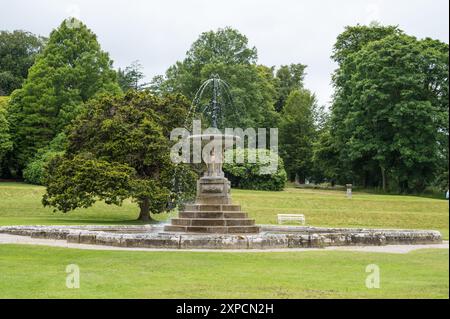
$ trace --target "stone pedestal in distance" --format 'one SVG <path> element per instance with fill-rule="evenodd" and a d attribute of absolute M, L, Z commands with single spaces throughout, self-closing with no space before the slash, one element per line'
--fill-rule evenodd
<path fill-rule="evenodd" d="M 247 213 L 241 211 L 240 205 L 233 204 L 231 199 L 230 190 L 230 182 L 224 177 L 220 177 L 204 176 L 197 181 L 197 195 L 195 203 L 186 205 L 183 211 L 180 212 L 178 218 L 173 218 L 170 225 L 165 226 L 164 231 L 171 232 L 202 233 L 238 234 L 259 233 L 260 227 L 255 225 L 255 220 L 248 218 Z"/>

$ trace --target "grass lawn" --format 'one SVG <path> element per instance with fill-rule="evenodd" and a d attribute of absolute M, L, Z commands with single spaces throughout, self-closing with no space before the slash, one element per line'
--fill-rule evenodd
<path fill-rule="evenodd" d="M 396 254 L 326 251 L 275 253 L 230 253 L 95 251 L 36 246 L 0 245 L 0 298 L 448 298 L 449 288 L 448 265 L 448 250 L 419 250 L 404 255 Z M 66 289 L 66 268 L 67 264 L 77 264 L 80 270 L 80 289 Z M 365 285 L 367 274 L 365 270 L 370 263 L 380 266 L 380 289 L 368 289 Z"/>
<path fill-rule="evenodd" d="M 444 238 L 448 238 L 449 220 L 449 205 L 447 200 L 408 196 L 384 195 L 362 193 L 354 192 L 352 199 L 347 199 L 343 192 L 288 188 L 283 192 L 275 192 L 239 190 L 235 189 L 232 192 L 234 202 L 240 203 L 245 211 L 259 223 L 276 223 L 276 213 L 305 213 L 307 225 L 320 226 L 349 227 L 398 228 L 436 229 L 442 232 Z M 0 183 L 0 225 L 35 224 L 139 224 L 136 220 L 138 213 L 137 205 L 128 201 L 121 207 L 99 203 L 89 209 L 81 209 L 65 214 L 58 212 L 53 212 L 51 208 L 44 208 L 41 203 L 44 187 L 18 183 Z M 170 217 L 167 213 L 154 216 L 159 220 L 164 220 Z"/>
<path fill-rule="evenodd" d="M 448 250 L 421 250 L 405 254 L 396 254 L 330 251 L 270 253 L 145 252 L 133 251 L 95 251 L 36 246 L 6 245 L 1 244 L 0 249 L 0 298 L 227 298 L 448 298 Z M 356 192 L 351 200 L 346 198 L 343 192 L 287 188 L 284 192 L 273 192 L 233 190 L 233 198 L 259 223 L 275 223 L 277 212 L 302 213 L 306 215 L 307 224 L 316 226 L 409 228 L 438 229 L 448 239 L 448 201 L 410 196 L 376 195 Z M 137 224 L 138 207 L 129 201 L 120 207 L 99 203 L 88 209 L 82 209 L 65 214 L 41 206 L 41 199 L 45 188 L 21 183 L 0 183 L 0 225 L 33 224 Z M 81 268 L 81 289 L 69 289 L 65 287 L 66 276 L 65 267 L 73 262 Z M 369 289 L 365 287 L 366 269 L 367 264 L 378 264 L 381 272 L 381 289 Z M 155 217 L 161 220 L 169 218 L 168 214 L 160 214 Z"/>
<path fill-rule="evenodd" d="M 444 199 L 437 199 L 414 196 L 394 195 L 383 195 L 358 192 L 353 192 L 352 199 L 347 199 L 343 191 L 317 190 L 312 190 L 292 188 L 288 188 L 282 192 L 274 192 L 239 190 L 233 190 L 233 200 L 242 204 L 243 210 L 247 211 L 259 223 L 276 223 L 276 213 L 300 213 L 305 214 L 307 225 L 318 226 L 347 227 L 388 228 L 423 229 L 439 230 L 444 238 L 448 239 L 449 233 L 449 201 Z"/>

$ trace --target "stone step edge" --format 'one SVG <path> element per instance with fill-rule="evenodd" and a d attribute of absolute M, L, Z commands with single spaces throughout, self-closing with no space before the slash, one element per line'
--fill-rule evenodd
<path fill-rule="evenodd" d="M 380 246 L 392 244 L 438 244 L 443 242 L 439 231 L 414 231 L 410 230 L 375 232 L 361 234 L 353 233 L 328 236 L 324 234 L 282 234 L 265 235 L 247 234 L 183 234 L 175 233 L 160 235 L 150 235 L 138 236 L 127 234 L 108 233 L 95 231 L 68 229 L 54 229 L 50 230 L 34 226 L 23 227 L 17 226 L 0 226 L 0 233 L 6 233 L 37 238 L 58 239 L 64 239 L 68 242 L 73 243 L 94 244 L 110 246 L 133 247 L 189 249 L 189 248 L 210 249 L 259 249 L 282 248 L 307 248 L 333 246 L 352 246 L 356 245 L 375 246 Z"/>
<path fill-rule="evenodd" d="M 186 210 L 182 210 L 179 212 L 188 213 L 246 213 L 246 211 L 228 211 L 224 210 L 210 211 L 204 211 Z"/>
<path fill-rule="evenodd" d="M 171 224 L 165 226 L 183 226 L 183 227 L 187 226 L 194 227 L 192 226 L 207 227 L 215 227 L 213 226 L 222 227 L 238 227 L 251 226 L 255 226 L 255 220 L 250 218 L 241 218 L 237 219 L 223 218 L 171 218 Z"/>
<path fill-rule="evenodd" d="M 173 219 L 182 220 L 201 220 L 208 221 L 215 220 L 234 221 L 251 220 L 256 220 L 253 218 L 191 218 L 179 217 L 170 218 L 173 220 Z"/>
<path fill-rule="evenodd" d="M 240 211 L 241 209 L 241 205 L 227 204 L 189 204 L 183 207 L 188 208 L 189 212 L 190 210 L 199 211 Z M 208 209 L 201 209 L 203 208 L 210 208 Z"/>
<path fill-rule="evenodd" d="M 178 232 L 176 231 L 187 232 L 200 233 L 206 231 L 205 234 L 224 234 L 245 233 L 249 233 L 245 230 L 254 230 L 250 232 L 256 234 L 260 232 L 260 227 L 256 225 L 240 225 L 236 226 L 216 225 L 210 225 L 212 226 L 207 225 L 203 226 L 199 225 L 192 226 L 190 225 L 167 225 L 164 227 L 164 231 L 171 231 Z M 240 232 L 233 232 L 237 230 L 243 230 Z"/>

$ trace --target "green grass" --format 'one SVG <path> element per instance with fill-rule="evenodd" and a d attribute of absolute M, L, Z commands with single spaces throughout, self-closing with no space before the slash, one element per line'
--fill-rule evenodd
<path fill-rule="evenodd" d="M 108 205 L 100 202 L 87 209 L 82 208 L 68 213 L 53 212 L 53 208 L 45 207 L 41 204 L 42 196 L 45 191 L 45 187 L 22 183 L 4 182 L 0 183 L 0 225 L 38 225 L 103 224 L 143 224 L 137 220 L 139 210 L 137 204 L 133 203 L 129 200 L 125 201 L 122 206 Z M 158 214 L 153 217 L 158 220 L 165 220 L 175 213 L 170 214 Z"/>
<path fill-rule="evenodd" d="M 244 210 L 260 224 L 276 223 L 276 213 L 300 213 L 305 214 L 308 225 L 319 226 L 425 229 L 440 230 L 444 237 L 448 239 L 449 219 L 449 202 L 444 200 L 412 196 L 390 195 L 381 195 L 355 192 L 352 199 L 347 199 L 344 193 L 339 191 L 331 191 L 288 188 L 283 192 L 275 192 L 239 190 L 235 189 L 232 192 L 234 202 L 241 204 Z M 140 224 L 136 220 L 138 213 L 137 205 L 128 200 L 121 207 L 99 203 L 88 209 L 81 209 L 64 214 L 59 212 L 53 212 L 51 208 L 44 208 L 41 203 L 44 187 L 18 183 L 0 183 L 0 225 L 35 224 Z M 159 214 L 154 217 L 159 220 L 164 220 L 175 214 Z"/>
<path fill-rule="evenodd" d="M 95 251 L 36 246 L 0 245 L 0 298 L 448 298 L 448 250 L 420 250 L 403 255 L 397 254 L 322 251 L 279 253 L 231 253 Z M 368 264 L 377 264 L 380 268 L 380 289 L 368 289 L 365 285 L 366 275 L 365 269 Z M 77 264 L 80 269 L 80 289 L 65 288 L 67 264 Z"/>
<path fill-rule="evenodd" d="M 288 188 L 282 192 L 274 192 L 239 190 L 233 190 L 233 200 L 242 204 L 242 208 L 260 223 L 276 223 L 276 213 L 298 213 L 305 214 L 307 225 L 318 226 L 348 227 L 389 228 L 422 229 L 430 229 L 439 230 L 445 238 L 448 238 L 449 230 L 449 204 L 447 200 L 427 198 L 415 196 L 393 195 L 380 195 L 354 191 L 352 199 L 348 199 L 342 191 Z"/>
<path fill-rule="evenodd" d="M 5 245 L 0 246 L 0 298 L 448 298 L 448 250 L 421 250 L 402 255 L 397 254 L 327 251 L 271 253 L 142 252 L 136 251 L 94 251 L 37 246 Z M 308 224 L 318 226 L 406 228 L 438 229 L 448 238 L 448 201 L 410 196 L 379 195 L 356 192 L 351 200 L 346 198 L 344 192 L 287 188 L 284 192 L 272 192 L 232 190 L 234 201 L 241 204 L 258 223 L 276 223 L 276 213 L 304 213 Z M 120 207 L 99 203 L 88 209 L 81 209 L 65 214 L 42 207 L 41 200 L 45 188 L 21 183 L 0 183 L 0 225 L 33 224 L 140 224 L 135 220 L 139 211 L 136 205 L 128 201 Z M 69 289 L 65 287 L 65 266 L 72 263 L 79 265 L 81 272 L 81 289 Z M 365 285 L 365 267 L 369 264 L 378 264 L 381 271 L 381 289 L 367 289 Z M 155 216 L 159 221 L 170 218 L 166 213 Z"/>

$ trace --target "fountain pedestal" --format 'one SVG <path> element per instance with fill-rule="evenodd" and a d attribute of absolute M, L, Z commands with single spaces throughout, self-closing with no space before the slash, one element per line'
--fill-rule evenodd
<path fill-rule="evenodd" d="M 230 186 L 230 182 L 224 177 L 210 177 L 206 176 L 201 178 L 197 181 L 197 191 L 196 204 L 231 204 Z"/>
<path fill-rule="evenodd" d="M 171 232 L 202 233 L 244 234 L 251 233 L 259 233 L 260 227 L 255 225 L 255 220 L 248 218 L 247 213 L 241 211 L 240 205 L 233 204 L 230 192 L 230 182 L 225 178 L 222 170 L 223 154 L 223 149 L 221 156 L 214 156 L 214 150 L 211 154 L 212 161 L 206 162 L 207 166 L 207 170 L 204 176 L 197 181 L 197 196 L 194 204 L 185 205 L 184 209 L 179 212 L 178 218 L 171 219 L 171 224 L 164 227 L 164 231 Z M 221 138 L 225 139 L 226 135 Z"/>
<path fill-rule="evenodd" d="M 197 195 L 195 203 L 186 205 L 183 210 L 179 212 L 178 218 L 173 218 L 170 225 L 164 226 L 164 231 L 171 232 L 202 233 L 224 233 L 222 234 L 257 233 L 260 231 L 260 227 L 255 225 L 255 220 L 248 218 L 247 212 L 242 212 L 240 206 L 232 203 L 230 192 L 230 182 L 224 177 L 202 177 L 197 182 Z"/>

